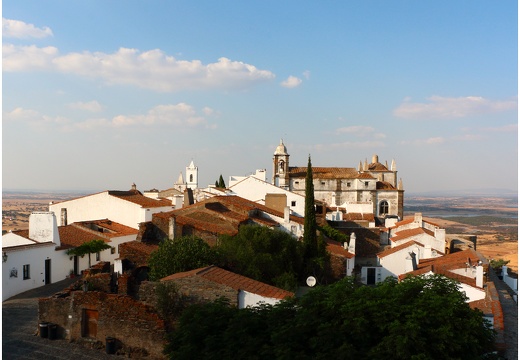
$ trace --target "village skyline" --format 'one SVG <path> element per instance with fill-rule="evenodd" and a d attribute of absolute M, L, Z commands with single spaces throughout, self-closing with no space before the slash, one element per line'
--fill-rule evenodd
<path fill-rule="evenodd" d="M 309 154 L 314 166 L 353 167 L 377 154 L 382 163 L 394 161 L 407 193 L 490 190 L 516 191 L 518 182 L 517 53 L 517 2 L 409 2 L 397 1 L 313 3 L 283 2 L 214 3 L 209 1 L 191 2 L 101 2 L 76 3 L 23 1 L 3 3 L 3 124 L 2 189 L 14 190 L 86 191 L 129 188 L 134 182 L 140 190 L 169 188 L 192 160 L 199 169 L 201 188 L 215 183 L 219 176 L 244 176 L 264 168 L 271 180 L 273 153 L 281 138 L 287 146 L 292 166 L 306 166 Z"/>

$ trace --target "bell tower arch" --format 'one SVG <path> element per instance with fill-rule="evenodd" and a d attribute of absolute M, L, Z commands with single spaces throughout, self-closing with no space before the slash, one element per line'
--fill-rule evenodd
<path fill-rule="evenodd" d="M 276 149 L 274 153 L 273 160 L 273 185 L 289 190 L 289 155 L 285 146 L 282 139 Z"/>

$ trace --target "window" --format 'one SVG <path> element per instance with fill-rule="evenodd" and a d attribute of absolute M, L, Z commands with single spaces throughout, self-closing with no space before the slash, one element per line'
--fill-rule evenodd
<path fill-rule="evenodd" d="M 115 254 L 115 247 L 111 247 L 111 254 Z"/>
<path fill-rule="evenodd" d="M 23 266 L 23 280 L 30 279 L 30 265 L 28 264 L 24 265 Z"/>
<path fill-rule="evenodd" d="M 365 187 L 368 187 L 369 183 L 367 180 L 365 183 Z"/>
<path fill-rule="evenodd" d="M 97 252 L 96 255 L 96 261 L 100 261 L 100 252 Z"/>
<path fill-rule="evenodd" d="M 193 182 L 193 176 L 194 175 L 190 174 L 190 180 L 188 181 Z"/>
<path fill-rule="evenodd" d="M 347 187 L 351 187 L 351 183 L 349 182 L 347 182 Z"/>
<path fill-rule="evenodd" d="M 379 215 L 382 216 L 388 214 L 389 209 L 389 205 L 387 201 L 385 200 L 386 201 L 382 201 L 379 206 Z"/>
<path fill-rule="evenodd" d="M 296 206 L 296 201 L 291 201 L 291 205 L 292 207 Z"/>

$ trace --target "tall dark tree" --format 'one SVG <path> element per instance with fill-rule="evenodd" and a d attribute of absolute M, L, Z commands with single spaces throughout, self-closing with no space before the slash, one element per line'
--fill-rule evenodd
<path fill-rule="evenodd" d="M 215 183 L 215 186 L 219 188 L 224 188 L 225 190 L 226 186 L 222 175 L 222 173 L 219 178 Z"/>
<path fill-rule="evenodd" d="M 305 198 L 304 221 L 304 234 L 303 241 L 305 249 L 305 258 L 308 259 L 317 256 L 318 249 L 317 238 L 317 228 L 315 208 L 315 204 L 313 180 L 312 164 L 310 155 L 309 154 L 305 186 Z"/>

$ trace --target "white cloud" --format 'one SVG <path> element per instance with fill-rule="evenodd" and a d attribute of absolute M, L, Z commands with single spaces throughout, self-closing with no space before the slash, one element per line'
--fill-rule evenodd
<path fill-rule="evenodd" d="M 374 128 L 370 126 L 348 126 L 350 127 L 345 127 L 337 129 L 336 132 L 341 134 L 344 133 L 353 134 L 359 136 L 365 136 L 374 132 Z"/>
<path fill-rule="evenodd" d="M 280 83 L 281 85 L 282 86 L 288 88 L 294 88 L 299 86 L 302 82 L 302 80 L 294 76 L 289 76 L 288 78 Z"/>
<path fill-rule="evenodd" d="M 21 39 L 26 38 L 44 38 L 49 36 L 53 36 L 52 30 L 48 27 L 38 28 L 32 24 L 28 24 L 22 21 L 8 19 L 2 18 L 2 36 L 8 38 L 17 38 Z"/>
<path fill-rule="evenodd" d="M 380 141 L 368 141 L 352 142 L 348 141 L 346 142 L 326 144 L 319 144 L 314 147 L 318 150 L 327 150 L 331 148 L 336 149 L 370 149 L 383 147 L 386 145 Z"/>
<path fill-rule="evenodd" d="M 158 49 L 142 52 L 136 49 L 122 48 L 111 54 L 96 52 L 71 53 L 59 56 L 56 48 L 44 48 L 4 45 L 3 64 L 3 71 L 48 70 L 102 80 L 107 84 L 132 85 L 160 92 L 170 92 L 189 89 L 239 89 L 274 79 L 275 75 L 271 71 L 258 69 L 252 65 L 237 61 L 232 61 L 223 57 L 216 62 L 205 65 L 198 60 L 187 61 L 175 59 Z M 39 59 L 35 64 L 34 58 Z"/>
<path fill-rule="evenodd" d="M 444 119 L 461 118 L 469 116 L 512 110 L 517 108 L 517 99 L 501 101 L 497 100 L 496 101 L 474 96 L 452 98 L 437 96 L 433 96 L 427 99 L 430 102 L 422 103 L 413 102 L 407 97 L 393 112 L 394 116 L 407 119 L 434 118 Z"/>
<path fill-rule="evenodd" d="M 401 145 L 435 145 L 445 143 L 446 139 L 442 137 L 430 137 L 432 138 L 409 140 L 401 141 Z"/>
<path fill-rule="evenodd" d="M 518 124 L 508 124 L 510 125 L 506 125 L 498 127 L 492 127 L 484 128 L 483 130 L 487 132 L 508 132 L 515 133 L 515 135 L 518 131 Z"/>
<path fill-rule="evenodd" d="M 36 111 L 30 109 L 26 109 L 19 107 L 11 111 L 3 114 L 3 120 L 8 121 L 29 121 L 33 119 L 39 118 L 41 115 Z"/>
<path fill-rule="evenodd" d="M 42 70 L 51 69 L 53 66 L 53 60 L 58 56 L 58 49 L 54 47 L 47 47 L 39 48 L 34 45 L 28 46 L 18 46 L 10 44 L 4 44 L 2 47 L 2 69 L 9 72 L 33 70 Z"/>
<path fill-rule="evenodd" d="M 73 109 L 83 110 L 91 112 L 99 112 L 103 110 L 103 106 L 98 102 L 94 100 L 93 101 L 85 102 L 78 102 L 69 104 L 69 107 Z"/>

